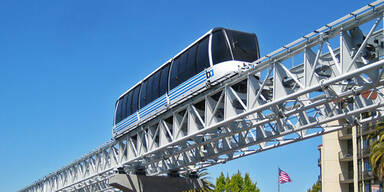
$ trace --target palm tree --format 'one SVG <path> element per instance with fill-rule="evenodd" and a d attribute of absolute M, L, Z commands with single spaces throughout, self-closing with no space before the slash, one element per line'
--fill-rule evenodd
<path fill-rule="evenodd" d="M 211 189 L 215 187 L 215 185 L 210 181 L 211 177 L 210 178 L 209 173 L 206 168 L 202 168 L 204 169 L 199 169 L 197 172 L 198 178 L 200 178 L 204 184 L 204 186 L 205 186 L 209 189 Z"/>
<path fill-rule="evenodd" d="M 375 128 L 375 131 L 368 136 L 368 140 L 372 138 L 374 141 L 370 144 L 370 156 L 369 158 L 373 173 L 378 179 L 380 182 L 381 189 L 382 188 L 384 173 L 384 126 L 384 122 L 380 122 Z M 373 139 L 378 139 L 376 140 Z"/>
<path fill-rule="evenodd" d="M 210 190 L 214 188 L 216 186 L 210 181 L 211 177 L 210 178 L 209 173 L 206 168 L 202 168 L 204 169 L 198 169 L 200 170 L 190 172 L 186 172 L 182 173 L 182 176 L 187 177 L 199 179 L 202 181 L 205 188 L 205 189 Z"/>

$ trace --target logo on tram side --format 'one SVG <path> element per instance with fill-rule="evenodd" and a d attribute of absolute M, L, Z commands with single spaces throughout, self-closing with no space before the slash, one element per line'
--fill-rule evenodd
<path fill-rule="evenodd" d="M 209 69 L 211 70 L 207 70 L 206 73 L 206 78 L 208 79 L 214 76 L 214 73 L 213 69 Z"/>

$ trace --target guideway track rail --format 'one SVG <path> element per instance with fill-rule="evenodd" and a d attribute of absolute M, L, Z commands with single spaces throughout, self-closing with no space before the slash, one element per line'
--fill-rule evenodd
<path fill-rule="evenodd" d="M 384 105 L 383 78 L 383 30 L 378 28 L 382 21 L 384 6 L 383 0 L 379 0 L 361 8 L 261 58 L 235 75 L 220 83 L 209 85 L 209 89 L 120 137 L 105 144 L 81 158 L 37 181 L 20 191 L 116 191 L 108 185 L 108 179 L 115 174 L 115 169 L 120 168 L 129 173 L 144 169 L 147 175 L 156 175 L 165 174 L 171 171 L 189 172 L 270 149 L 345 128 L 352 128 L 358 126 L 366 126 L 383 119 L 382 109 Z M 361 29 L 362 24 L 371 27 L 365 35 Z M 288 69 L 290 58 L 295 58 L 296 62 Z"/>

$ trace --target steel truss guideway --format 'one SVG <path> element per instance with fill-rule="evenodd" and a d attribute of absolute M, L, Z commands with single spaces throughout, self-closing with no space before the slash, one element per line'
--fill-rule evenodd
<path fill-rule="evenodd" d="M 207 84 L 208 90 L 167 111 L 159 116 L 112 141 L 55 172 L 20 190 L 25 192 L 50 191 L 116 191 L 108 185 L 108 179 L 115 174 L 117 169 L 133 174 L 138 170 L 145 170 L 147 175 L 160 175 L 174 171 L 189 172 L 249 155 L 341 129 L 367 125 L 383 119 L 384 93 L 383 85 L 384 47 L 382 24 L 384 8 L 384 0 L 379 0 L 361 8 L 261 58 L 221 83 Z"/>

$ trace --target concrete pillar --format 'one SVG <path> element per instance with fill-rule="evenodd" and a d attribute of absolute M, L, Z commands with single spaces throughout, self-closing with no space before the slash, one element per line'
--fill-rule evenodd
<path fill-rule="evenodd" d="M 357 130 L 359 126 L 356 126 L 352 127 L 352 136 L 353 154 L 353 174 L 354 192 L 358 192 L 359 185 L 358 180 L 358 175 L 359 177 L 358 170 L 358 157 L 357 140 Z"/>
<path fill-rule="evenodd" d="M 337 131 L 322 135 L 323 142 L 323 146 L 321 152 L 321 173 L 322 187 L 322 191 L 327 192 L 340 192 L 344 191 L 342 187 L 344 187 L 340 183 L 340 174 L 342 174 L 342 168 L 339 161 L 339 154 L 342 150 L 339 139 L 338 131 Z M 337 126 L 341 124 L 339 121 L 334 121 L 327 124 L 330 126 Z"/>
<path fill-rule="evenodd" d="M 160 192 L 158 191 L 176 192 L 185 191 L 193 189 L 200 189 L 204 188 L 203 182 L 199 179 L 184 178 L 178 177 L 155 176 L 133 175 L 117 174 L 109 179 L 109 185 L 117 189 L 121 190 L 125 192 Z"/>

